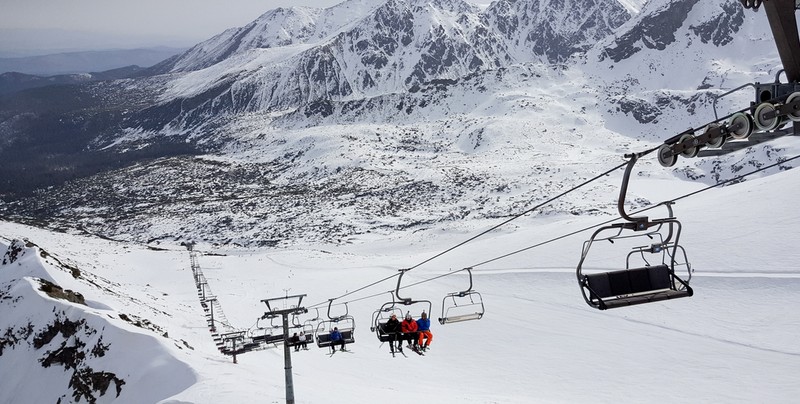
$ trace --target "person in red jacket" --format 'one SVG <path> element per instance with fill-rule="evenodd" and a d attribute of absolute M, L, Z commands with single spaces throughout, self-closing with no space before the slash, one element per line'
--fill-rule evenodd
<path fill-rule="evenodd" d="M 413 319 L 410 313 L 407 313 L 404 320 L 400 325 L 402 334 L 401 339 L 408 341 L 409 347 L 412 347 L 412 342 L 415 347 L 417 344 L 418 332 L 417 334 L 418 327 L 417 323 Z"/>

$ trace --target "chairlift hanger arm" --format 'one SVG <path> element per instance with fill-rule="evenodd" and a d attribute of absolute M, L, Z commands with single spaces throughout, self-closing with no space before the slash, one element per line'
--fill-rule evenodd
<path fill-rule="evenodd" d="M 410 270 L 411 269 L 400 269 L 400 274 L 397 281 L 396 288 L 394 294 L 398 301 L 404 304 L 408 304 L 413 300 L 410 298 L 405 298 L 401 297 L 399 291 L 401 288 L 401 284 L 403 276 L 406 272 Z"/>
<path fill-rule="evenodd" d="M 459 293 L 459 296 L 463 296 L 471 292 L 473 287 L 472 268 L 468 267 L 461 270 L 467 270 L 469 281 L 469 286 L 466 290 Z"/>
<path fill-rule="evenodd" d="M 622 183 L 620 188 L 620 192 L 618 202 L 618 211 L 623 219 L 633 224 L 635 230 L 643 230 L 647 228 L 648 219 L 646 216 L 634 217 L 629 216 L 625 211 L 625 202 L 630 176 L 634 166 L 638 159 L 646 153 L 635 153 L 624 156 L 629 158 L 629 160 L 625 170 Z"/>
<path fill-rule="evenodd" d="M 345 312 L 344 314 L 339 316 L 335 316 L 335 317 L 331 315 L 331 310 L 333 303 L 334 299 L 329 299 L 329 302 L 327 311 L 327 315 L 330 321 L 331 320 L 336 321 L 344 318 L 348 316 L 349 314 L 349 309 L 347 303 L 347 302 L 342 303 L 345 307 Z"/>

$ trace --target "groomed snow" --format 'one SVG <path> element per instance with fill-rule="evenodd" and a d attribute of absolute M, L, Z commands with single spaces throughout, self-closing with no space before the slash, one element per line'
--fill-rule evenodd
<path fill-rule="evenodd" d="M 756 402 L 793 403 L 800 392 L 800 352 L 795 341 L 800 329 L 800 317 L 793 312 L 800 293 L 800 266 L 797 251 L 799 218 L 792 195 L 800 194 L 800 171 L 792 170 L 732 186 L 713 189 L 678 202 L 675 212 L 685 227 L 681 238 L 695 270 L 692 279 L 695 297 L 599 312 L 583 303 L 573 273 L 587 232 L 475 268 L 474 287 L 485 298 L 486 316 L 479 321 L 433 326 L 435 339 L 427 356 L 392 357 L 369 330 L 371 313 L 387 300 L 395 278 L 335 302 L 340 303 L 375 294 L 381 295 L 352 302 L 347 307 L 356 320 L 356 341 L 351 354 L 339 353 L 331 357 L 318 347 L 292 355 L 295 398 L 298 403 L 427 402 L 443 403 L 620 402 Z M 174 245 L 158 252 L 142 246 L 50 232 L 3 221 L 0 231 L 5 240 L 26 237 L 50 254 L 51 258 L 28 257 L 20 264 L 0 266 L 0 287 L 19 290 L 26 303 L 11 311 L 3 302 L 0 326 L 51 313 L 56 306 L 104 327 L 104 341 L 111 344 L 110 354 L 96 361 L 97 366 L 113 370 L 126 381 L 117 402 L 281 402 L 285 401 L 283 349 L 272 349 L 239 355 L 237 365 L 216 350 L 200 306 L 186 250 Z M 348 246 L 321 246 L 299 250 L 218 250 L 199 245 L 199 264 L 229 323 L 237 328 L 250 329 L 265 309 L 261 299 L 306 293 L 305 306 L 319 305 L 323 317 L 329 300 L 415 265 L 484 229 L 457 232 L 432 229 L 389 240 L 361 238 Z M 407 273 L 403 285 L 425 280 L 607 220 L 610 216 L 532 217 L 524 218 Z M 61 368 L 41 368 L 28 351 L 6 350 L 0 359 L 2 369 L 20 369 L 20 375 L 0 379 L 0 402 L 53 401 L 67 390 Z M 402 291 L 402 296 L 433 301 L 433 318 L 438 317 L 444 294 L 465 288 L 468 280 L 461 274 L 436 279 Z M 42 269 L 62 286 L 85 294 L 89 308 L 36 295 L 22 275 L 43 277 Z M 673 198 L 700 188 L 697 184 L 636 178 L 631 187 L 658 200 Z M 168 333 L 168 338 L 117 320 L 116 313 L 126 313 L 150 320 Z M 78 266 L 84 275 L 76 281 L 54 265 L 52 256 Z"/>

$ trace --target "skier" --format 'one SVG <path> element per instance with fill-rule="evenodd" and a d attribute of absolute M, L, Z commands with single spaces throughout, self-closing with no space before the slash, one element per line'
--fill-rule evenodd
<path fill-rule="evenodd" d="M 418 342 L 421 351 L 425 352 L 432 341 L 433 336 L 430 330 L 430 319 L 427 318 L 427 314 L 423 311 L 421 314 L 421 318 L 417 320 L 417 324 L 419 333 Z"/>
<path fill-rule="evenodd" d="M 335 347 L 337 344 L 341 345 L 341 349 L 342 351 L 346 351 L 345 347 L 345 343 L 344 339 L 342 335 L 338 329 L 338 327 L 334 327 L 334 328 L 330 335 L 330 339 L 332 343 L 331 346 L 333 352 L 337 352 Z"/>
<path fill-rule="evenodd" d="M 390 335 L 390 350 L 393 355 L 395 352 L 395 343 L 397 343 L 397 348 L 402 354 L 402 340 L 399 341 L 398 334 L 401 330 L 401 326 L 395 314 L 392 314 L 389 320 L 385 323 L 383 327 L 385 332 Z"/>
<path fill-rule="evenodd" d="M 401 346 L 402 344 L 402 340 L 408 341 L 408 345 L 414 349 L 417 345 L 418 332 L 417 334 L 418 327 L 417 323 L 413 319 L 410 313 L 406 313 L 405 319 L 401 324 L 401 330 L 402 334 L 401 338 Z"/>

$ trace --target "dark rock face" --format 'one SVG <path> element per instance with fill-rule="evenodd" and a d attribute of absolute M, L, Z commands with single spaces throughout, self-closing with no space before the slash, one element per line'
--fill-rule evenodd
<path fill-rule="evenodd" d="M 2 265 L 8 265 L 13 263 L 23 256 L 26 247 L 25 242 L 15 239 L 10 243 L 8 248 L 4 254 L 2 261 Z"/>
<path fill-rule="evenodd" d="M 657 122 L 657 118 L 661 113 L 658 107 L 644 100 L 638 99 L 622 98 L 618 103 L 618 107 L 620 111 L 626 114 L 631 114 L 639 123 L 652 123 Z"/>
<path fill-rule="evenodd" d="M 744 22 L 744 14 L 743 9 L 737 2 L 730 2 L 722 5 L 722 13 L 717 14 L 714 18 L 696 26 L 690 26 L 689 29 L 700 38 L 703 43 L 712 43 L 716 46 L 722 46 L 730 43 L 733 39 L 734 34 L 738 32 Z"/>
<path fill-rule="evenodd" d="M 676 40 L 675 33 L 685 22 L 692 8 L 697 4 L 700 0 L 675 0 L 666 7 L 649 14 L 642 18 L 638 24 L 619 38 L 612 47 L 605 48 L 605 56 L 609 57 L 615 62 L 619 62 L 630 57 L 645 48 L 663 50 Z"/>
<path fill-rule="evenodd" d="M 88 365 L 89 359 L 103 357 L 110 351 L 110 344 L 104 344 L 102 336 L 96 337 L 99 331 L 88 325 L 85 319 L 72 320 L 63 312 L 55 312 L 55 316 L 38 332 L 33 324 L 8 328 L 0 339 L 0 358 L 6 349 L 15 349 L 18 345 L 25 349 L 33 349 L 39 357 L 38 362 L 44 368 L 59 366 L 72 373 L 67 387 L 72 401 L 77 402 L 84 401 L 94 403 L 106 394 L 113 383 L 115 397 L 119 397 L 126 382 L 111 372 L 97 371 Z M 66 394 L 59 399 L 66 399 Z"/>
<path fill-rule="evenodd" d="M 493 3 L 486 11 L 486 15 L 492 27 L 497 30 L 508 43 L 510 48 L 514 48 L 530 56 L 543 56 L 545 60 L 551 63 L 560 63 L 566 61 L 573 55 L 586 49 L 596 41 L 610 34 L 631 17 L 618 1 L 596 0 L 581 1 L 571 0 L 501 0 Z"/>

